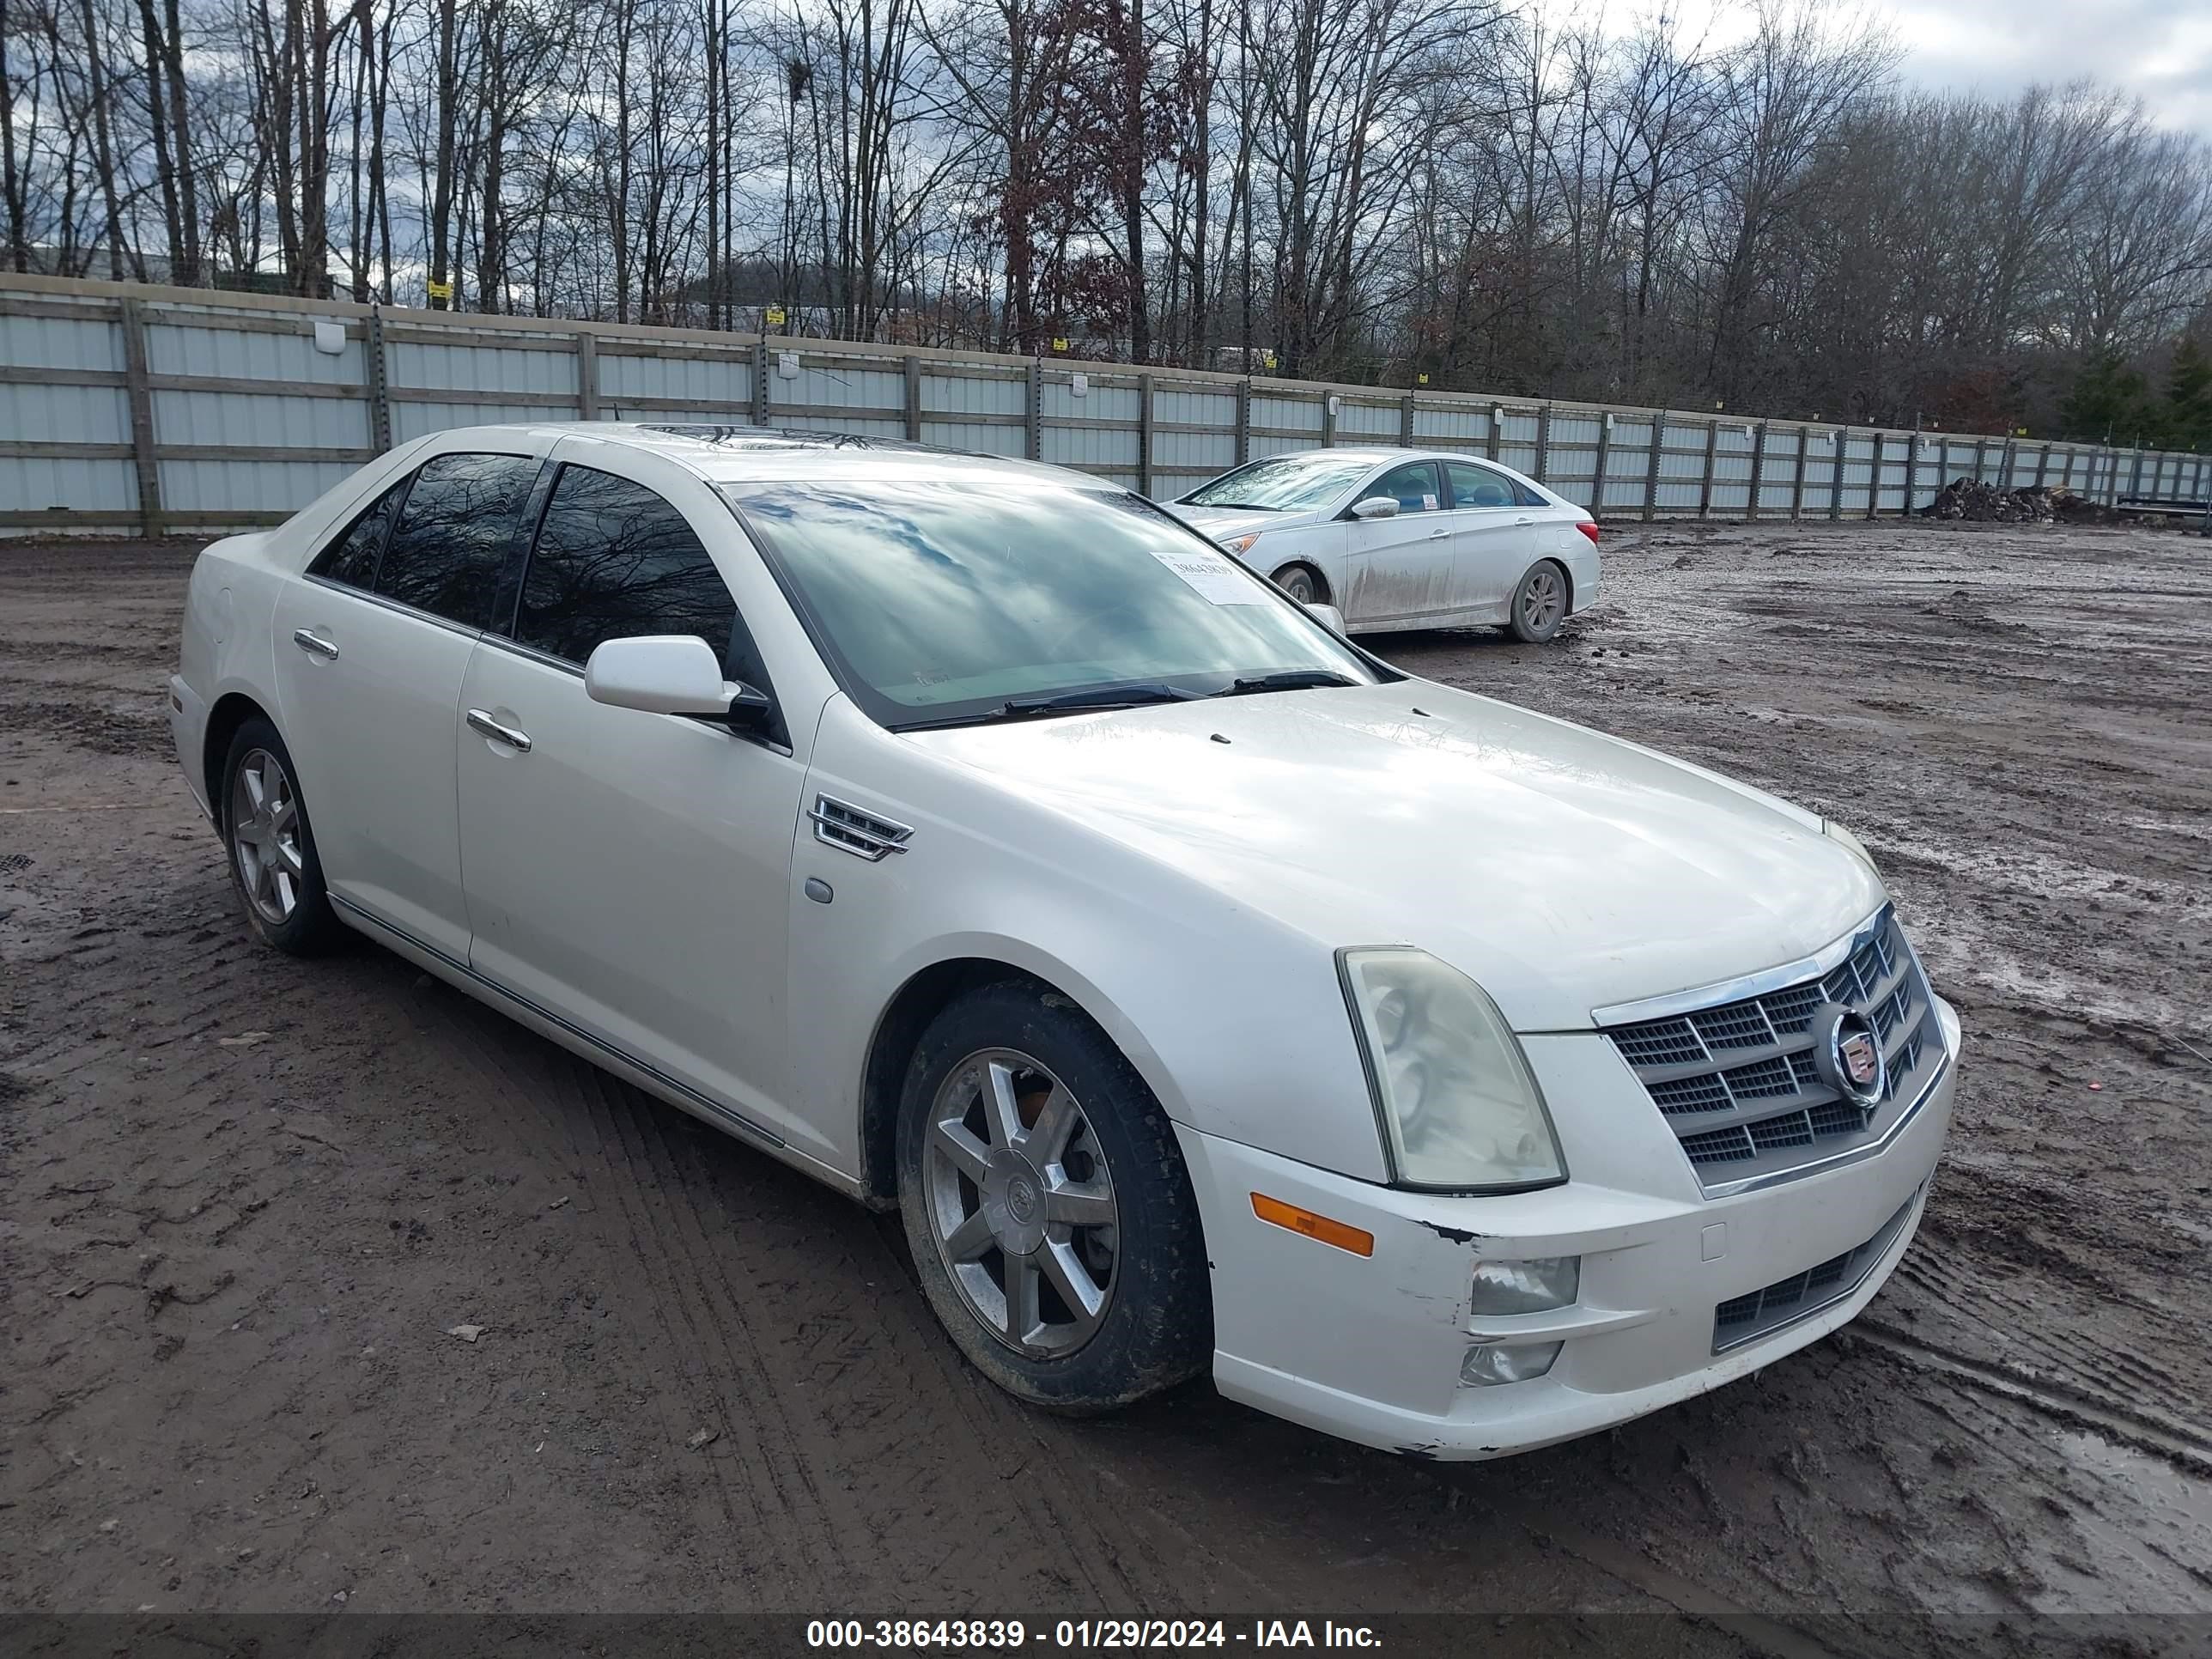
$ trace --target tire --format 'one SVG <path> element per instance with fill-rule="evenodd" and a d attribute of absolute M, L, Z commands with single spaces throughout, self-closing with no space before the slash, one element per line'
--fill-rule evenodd
<path fill-rule="evenodd" d="M 963 1355 L 994 1383 L 1025 1402 L 1067 1414 L 1092 1414 L 1126 1406 L 1198 1375 L 1212 1353 L 1211 1288 L 1197 1208 L 1177 1143 L 1164 1111 L 1119 1049 L 1068 1000 L 1033 980 L 1012 979 L 972 989 L 943 1009 L 923 1033 L 906 1075 L 896 1131 L 901 1216 L 922 1288 L 934 1312 Z"/>
<path fill-rule="evenodd" d="M 1277 570 L 1271 579 L 1291 598 L 1301 605 L 1327 602 L 1325 590 L 1316 573 L 1304 564 L 1292 563 Z"/>
<path fill-rule="evenodd" d="M 1505 630 L 1524 643 L 1543 643 L 1556 636 L 1567 616 L 1571 590 L 1569 578 L 1562 567 L 1548 558 L 1534 563 L 1514 588 Z"/>
<path fill-rule="evenodd" d="M 350 937 L 329 902 L 306 807 L 289 750 L 270 721 L 258 716 L 245 722 L 234 734 L 222 773 L 222 832 L 230 875 L 252 930 L 265 943 L 299 957 L 325 954 L 341 946 Z"/>

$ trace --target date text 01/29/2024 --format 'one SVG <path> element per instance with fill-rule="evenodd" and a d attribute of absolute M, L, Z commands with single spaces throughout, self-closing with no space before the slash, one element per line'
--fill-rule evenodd
<path fill-rule="evenodd" d="M 986 1652 L 1014 1650 L 1030 1646 L 1070 1650 L 1124 1650 L 1229 1647 L 1371 1649 L 1381 1646 L 1380 1636 L 1369 1626 L 1301 1620 L 1256 1620 L 1242 1627 L 1221 1620 L 1060 1620 L 1048 1627 L 1013 1620 L 816 1620 L 808 1622 L 805 1638 L 809 1648 L 832 1650 L 966 1650 Z"/>

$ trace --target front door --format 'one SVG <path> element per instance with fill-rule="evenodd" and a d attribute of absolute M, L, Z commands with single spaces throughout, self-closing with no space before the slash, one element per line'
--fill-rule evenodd
<path fill-rule="evenodd" d="M 275 611 L 278 717 L 308 807 L 325 880 L 334 899 L 458 961 L 465 958 L 469 934 L 461 879 L 453 760 L 462 680 L 512 543 L 518 509 L 541 464 L 535 456 L 454 453 L 438 456 L 385 493 L 319 554 L 302 579 L 285 585 Z"/>
<path fill-rule="evenodd" d="M 1345 524 L 1346 575 L 1342 607 L 1349 625 L 1401 622 L 1453 609 L 1453 545 L 1442 479 L 1436 462 L 1420 459 L 1392 465 L 1361 492 L 1361 499 L 1379 495 L 1394 498 L 1399 505 L 1395 516 L 1351 520 Z"/>
<path fill-rule="evenodd" d="M 654 634 L 697 635 L 725 653 L 726 673 L 757 684 L 763 678 L 728 590 L 685 514 L 642 483 L 572 463 L 558 472 L 525 575 L 511 640 L 487 635 L 470 661 L 460 698 L 459 818 L 475 973 L 738 1117 L 820 1156 L 825 1143 L 786 1109 L 787 952 L 791 858 L 805 769 L 778 745 L 690 719 L 605 706 L 586 696 L 582 666 L 602 640 Z M 709 533 L 735 534 L 727 519 Z"/>

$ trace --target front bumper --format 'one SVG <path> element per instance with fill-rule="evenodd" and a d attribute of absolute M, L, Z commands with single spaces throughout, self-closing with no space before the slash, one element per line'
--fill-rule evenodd
<path fill-rule="evenodd" d="M 1602 1429 L 1710 1390 L 1818 1340 L 1850 1320 L 1874 1297 L 1911 1243 L 1949 1124 L 1956 1063 L 1947 1064 L 1916 1113 L 1878 1157 L 1724 1200 L 1650 1195 L 1578 1178 L 1541 1192 L 1486 1198 L 1411 1193 L 1376 1186 L 1184 1128 L 1180 1136 L 1204 1218 L 1215 1294 L 1215 1382 L 1224 1395 L 1304 1425 L 1371 1446 L 1437 1459 L 1480 1459 L 1535 1449 Z M 1471 1273 L 1478 1255 L 1508 1260 L 1581 1256 L 1581 1293 L 1571 1308 L 1506 1317 L 1470 1316 Z M 1904 1212 L 1881 1246 L 1803 1298 L 1815 1310 L 1745 1342 L 1716 1330 L 1719 1307 L 1859 1249 Z M 1493 1387 L 1462 1385 L 1459 1370 L 1468 1347 L 1483 1340 L 1564 1343 L 1548 1375 Z M 1372 1234 L 1373 1255 L 1363 1257 L 1258 1219 L 1250 1200 L 1257 1192 Z M 1951 1008 L 1938 1005 L 1947 1048 L 1954 1063 L 1960 1028 Z"/>

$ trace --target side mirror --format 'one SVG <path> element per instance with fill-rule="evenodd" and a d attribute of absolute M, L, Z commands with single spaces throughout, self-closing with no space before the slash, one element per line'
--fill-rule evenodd
<path fill-rule="evenodd" d="M 593 650 L 586 666 L 586 691 L 592 701 L 647 712 L 720 720 L 737 728 L 754 729 L 764 724 L 772 708 L 772 700 L 757 689 L 725 680 L 718 655 L 704 640 L 696 636 L 658 635 L 607 640 Z"/>
<path fill-rule="evenodd" d="M 1400 512 L 1399 502 L 1393 497 L 1377 495 L 1361 499 L 1353 505 L 1351 511 L 1354 519 L 1369 520 L 1394 517 Z"/>
<path fill-rule="evenodd" d="M 1318 602 L 1307 602 L 1304 607 L 1314 618 L 1336 635 L 1344 636 L 1346 630 L 1346 622 L 1340 610 L 1332 604 Z"/>

